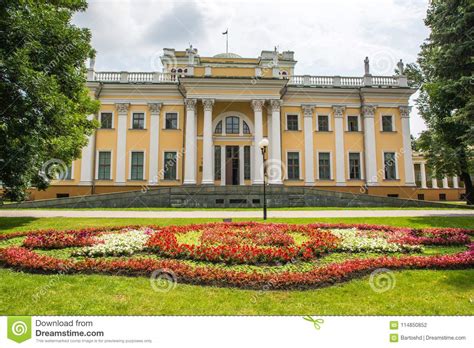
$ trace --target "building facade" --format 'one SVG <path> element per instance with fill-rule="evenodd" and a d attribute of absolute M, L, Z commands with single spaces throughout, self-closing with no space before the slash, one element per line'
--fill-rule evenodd
<path fill-rule="evenodd" d="M 266 162 L 269 185 L 297 185 L 314 186 L 324 189 L 433 200 L 443 199 L 435 187 L 447 190 L 444 199 L 457 200 L 461 192 L 457 179 L 443 181 L 442 185 L 429 187 L 423 158 L 412 154 L 410 132 L 410 113 L 409 98 L 416 91 L 409 87 L 402 63 L 397 64 L 402 74 L 394 76 L 372 76 L 368 59 L 364 61 L 364 75 L 356 77 L 294 75 L 296 62 L 293 52 L 262 51 L 258 58 L 243 58 L 231 52 L 202 58 L 194 47 L 182 51 L 165 48 L 162 56 L 163 72 L 99 72 L 94 70 L 94 61 L 90 65 L 87 83 L 92 95 L 101 102 L 100 113 L 89 117 L 98 119 L 100 126 L 82 151 L 82 157 L 74 162 L 46 191 L 31 190 L 31 200 L 134 190 L 159 186 L 210 185 L 262 185 L 264 180 L 264 161 L 258 144 L 264 137 L 269 140 Z"/>

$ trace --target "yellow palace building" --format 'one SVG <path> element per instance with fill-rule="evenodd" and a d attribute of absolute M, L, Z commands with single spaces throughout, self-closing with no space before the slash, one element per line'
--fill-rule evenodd
<path fill-rule="evenodd" d="M 100 126 L 82 151 L 82 157 L 74 162 L 62 180 L 55 181 L 47 191 L 31 190 L 31 200 L 116 192 L 148 188 L 192 185 L 237 186 L 262 185 L 264 178 L 264 162 L 259 144 L 264 137 L 269 141 L 266 161 L 269 185 L 312 186 L 323 189 L 395 197 L 434 200 L 457 200 L 461 192 L 457 178 L 431 180 L 423 158 L 412 154 L 410 132 L 410 113 L 409 98 L 414 92 L 403 73 L 403 62 L 397 63 L 401 74 L 393 76 L 372 76 L 368 58 L 364 62 L 364 74 L 356 77 L 295 75 L 295 52 L 262 51 L 258 58 L 244 58 L 230 52 L 210 57 L 199 56 L 197 49 L 191 47 L 183 51 L 164 49 L 162 57 L 163 72 L 100 72 L 94 70 L 94 60 L 90 64 L 87 83 L 92 95 L 101 102 L 100 113 L 89 116 L 98 118 Z"/>

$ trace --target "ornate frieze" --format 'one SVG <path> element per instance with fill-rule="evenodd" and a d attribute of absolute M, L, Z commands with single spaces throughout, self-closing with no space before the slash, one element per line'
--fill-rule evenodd
<path fill-rule="evenodd" d="M 345 110 L 345 106 L 338 105 L 334 105 L 333 108 L 334 117 L 337 118 L 342 118 Z"/>
<path fill-rule="evenodd" d="M 161 110 L 162 104 L 163 103 L 149 103 L 148 106 L 150 110 L 151 113 L 155 113 L 159 114 Z"/>
<path fill-rule="evenodd" d="M 119 113 L 127 113 L 130 105 L 129 103 L 118 103 L 114 105 L 116 106 L 116 108 Z"/>

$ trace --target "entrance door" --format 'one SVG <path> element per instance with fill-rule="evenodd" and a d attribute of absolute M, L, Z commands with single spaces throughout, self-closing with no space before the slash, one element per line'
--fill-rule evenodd
<path fill-rule="evenodd" d="M 226 185 L 239 185 L 240 181 L 239 172 L 240 174 L 239 165 L 239 146 L 226 146 Z"/>

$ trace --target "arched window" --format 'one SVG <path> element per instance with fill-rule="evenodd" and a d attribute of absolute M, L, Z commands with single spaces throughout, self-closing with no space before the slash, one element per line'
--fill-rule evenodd
<path fill-rule="evenodd" d="M 228 116 L 230 117 L 226 117 L 226 134 L 238 134 L 240 133 L 240 129 L 239 125 L 240 121 L 239 117 L 233 116 Z"/>
<path fill-rule="evenodd" d="M 222 121 L 219 121 L 216 126 L 215 129 L 214 133 L 217 134 L 222 134 Z"/>
<path fill-rule="evenodd" d="M 244 120 L 243 122 L 243 134 L 250 134 L 250 129 L 248 125 Z"/>
<path fill-rule="evenodd" d="M 177 71 L 178 73 L 182 73 L 182 69 L 180 67 Z"/>
<path fill-rule="evenodd" d="M 280 70 L 280 75 L 283 79 L 287 79 L 288 77 L 288 72 L 284 70 L 282 70 L 281 72 Z"/>

